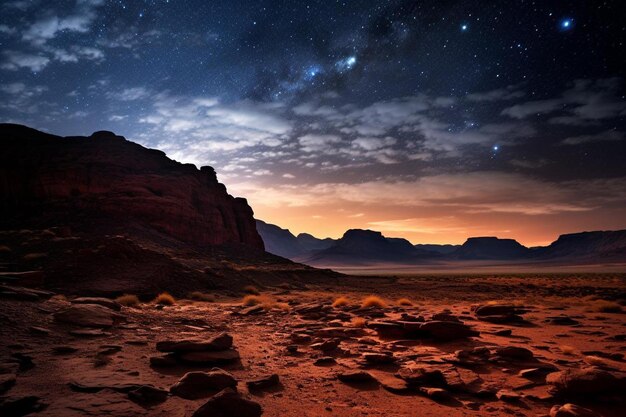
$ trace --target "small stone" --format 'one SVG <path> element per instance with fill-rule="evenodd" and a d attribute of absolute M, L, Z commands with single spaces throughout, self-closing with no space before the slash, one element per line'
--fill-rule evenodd
<path fill-rule="evenodd" d="M 581 407 L 574 404 L 568 403 L 564 405 L 555 405 L 551 408 L 550 413 L 550 417 L 603 417 L 599 414 L 589 409 Z"/>
<path fill-rule="evenodd" d="M 495 354 L 500 357 L 504 359 L 519 361 L 530 361 L 534 360 L 534 356 L 533 352 L 525 348 L 513 346 L 506 346 L 504 347 L 500 347 L 496 349 Z"/>
<path fill-rule="evenodd" d="M 395 358 L 392 354 L 370 353 L 364 353 L 363 357 L 365 361 L 371 364 L 390 364 L 395 362 Z"/>
<path fill-rule="evenodd" d="M 436 401 L 448 401 L 453 398 L 449 392 L 444 389 L 440 388 L 426 387 L 421 387 L 419 392 L 421 392 L 430 398 Z"/>
<path fill-rule="evenodd" d="M 278 385 L 280 382 L 278 374 L 272 374 L 272 375 L 246 382 L 246 384 L 249 390 L 260 390 L 272 387 Z"/>
<path fill-rule="evenodd" d="M 168 391 L 163 390 L 149 385 L 144 385 L 133 390 L 128 392 L 128 397 L 133 401 L 139 404 L 149 406 L 158 404 L 163 402 L 167 400 L 168 395 Z"/>
<path fill-rule="evenodd" d="M 376 380 L 371 374 L 365 371 L 348 371 L 337 375 L 337 379 L 343 382 L 348 383 L 364 383 L 375 382 Z"/>
<path fill-rule="evenodd" d="M 16 375 L 14 374 L 0 374 L 0 394 L 3 394 L 14 386 L 16 382 Z"/>
<path fill-rule="evenodd" d="M 319 366 L 333 365 L 336 364 L 336 360 L 332 357 L 327 356 L 316 359 L 314 362 L 314 365 Z"/>
<path fill-rule="evenodd" d="M 497 391 L 496 396 L 499 400 L 507 402 L 512 402 L 519 401 L 521 397 L 520 396 L 520 395 L 515 392 L 510 390 L 502 389 L 502 390 Z"/>

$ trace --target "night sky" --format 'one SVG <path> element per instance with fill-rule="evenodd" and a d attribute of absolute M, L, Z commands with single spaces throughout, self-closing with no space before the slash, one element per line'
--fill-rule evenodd
<path fill-rule="evenodd" d="M 626 17 L 619 1 L 489 1 L 298 1 L 211 1 L 11 0 L 0 3 L 0 121 L 20 123 L 61 135 L 88 135 L 97 130 L 110 130 L 147 146 L 159 148 L 178 161 L 213 166 L 232 194 L 247 197 L 258 218 L 301 232 L 337 237 L 350 227 L 368 228 L 423 243 L 459 243 L 469 236 L 492 235 L 515 238 L 528 245 L 548 243 L 565 232 L 626 228 Z"/>

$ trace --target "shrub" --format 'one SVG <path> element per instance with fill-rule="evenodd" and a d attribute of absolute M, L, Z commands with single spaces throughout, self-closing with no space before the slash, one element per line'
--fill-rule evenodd
<path fill-rule="evenodd" d="M 336 298 L 332 304 L 333 307 L 337 307 L 346 306 L 349 304 L 349 301 L 347 297 L 341 296 L 343 297 L 338 297 L 337 300 Z"/>
<path fill-rule="evenodd" d="M 248 295 L 243 298 L 242 303 L 245 306 L 252 306 L 260 304 L 263 301 L 261 297 L 257 295 Z"/>
<path fill-rule="evenodd" d="M 397 304 L 401 306 L 413 306 L 413 305 L 412 301 L 407 298 L 401 298 L 397 300 Z"/>
<path fill-rule="evenodd" d="M 368 296 L 363 299 L 361 306 L 363 308 L 374 307 L 381 308 L 385 308 L 388 306 L 387 305 L 380 297 L 376 296 Z"/>
<path fill-rule="evenodd" d="M 140 301 L 136 295 L 127 294 L 123 294 L 115 299 L 115 301 L 124 306 L 131 307 L 135 307 L 139 305 Z"/>
<path fill-rule="evenodd" d="M 289 304 L 284 302 L 279 302 L 271 303 L 270 301 L 269 305 L 264 304 L 264 308 L 267 309 L 273 309 L 271 308 L 277 309 L 283 311 L 289 311 L 291 308 Z"/>
<path fill-rule="evenodd" d="M 196 301 L 213 302 L 216 300 L 215 296 L 211 294 L 203 293 L 199 291 L 194 291 L 189 294 L 188 297 L 189 298 Z"/>
<path fill-rule="evenodd" d="M 163 292 L 156 297 L 153 302 L 156 304 L 165 305 L 171 306 L 172 305 L 176 304 L 176 301 L 173 296 L 166 292 Z"/>
<path fill-rule="evenodd" d="M 351 326 L 356 327 L 365 327 L 367 322 L 365 318 L 359 317 L 353 317 L 351 321 Z"/>
<path fill-rule="evenodd" d="M 255 287 L 252 285 L 248 285 L 243 288 L 243 292 L 249 294 L 256 295 L 260 295 L 260 291 Z"/>

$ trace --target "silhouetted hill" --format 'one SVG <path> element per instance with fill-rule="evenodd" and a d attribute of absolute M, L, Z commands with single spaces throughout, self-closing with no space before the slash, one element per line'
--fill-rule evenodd
<path fill-rule="evenodd" d="M 287 229 L 283 229 L 278 226 L 256 219 L 256 227 L 264 242 L 266 251 L 276 255 L 291 259 L 304 253 L 297 238 Z"/>
<path fill-rule="evenodd" d="M 537 257 L 552 259 L 557 258 L 578 258 L 617 259 L 626 260 L 626 230 L 620 230 L 616 231 L 601 231 L 585 232 L 561 235 L 558 239 L 547 247 L 537 248 L 533 250 L 533 255 Z"/>
<path fill-rule="evenodd" d="M 460 247 L 460 245 L 444 244 L 416 244 L 415 247 L 419 249 L 437 253 L 445 255 L 450 254 L 456 250 Z"/>
<path fill-rule="evenodd" d="M 336 243 L 336 239 L 329 238 L 321 239 L 315 237 L 310 234 L 306 233 L 300 233 L 297 237 L 298 242 L 303 251 L 306 252 L 316 251 L 326 249 L 330 247 Z"/>
<path fill-rule="evenodd" d="M 326 249 L 315 252 L 306 258 L 302 258 L 303 263 L 310 262 L 314 264 L 333 264 L 337 263 L 354 264 L 359 264 L 373 262 L 414 262 L 421 258 L 437 256 L 433 253 L 415 248 L 410 242 L 404 239 L 384 237 L 381 232 L 358 229 L 347 230 L 344 235 L 331 246 Z"/>
<path fill-rule="evenodd" d="M 500 239 L 496 237 L 470 237 L 464 244 L 449 255 L 452 258 L 464 260 L 505 260 L 520 259 L 530 256 L 531 250 L 512 239 Z"/>

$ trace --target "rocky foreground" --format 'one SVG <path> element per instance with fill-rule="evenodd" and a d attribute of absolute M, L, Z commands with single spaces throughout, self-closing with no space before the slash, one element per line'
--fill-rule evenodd
<path fill-rule="evenodd" d="M 544 277 L 455 278 L 346 278 L 344 283 L 335 287 L 322 286 L 263 288 L 261 296 L 250 296 L 244 306 L 240 299 L 218 294 L 214 302 L 179 300 L 172 306 L 147 302 L 129 308 L 107 298 L 69 298 L 48 292 L 5 285 L 0 289 L 0 415 L 5 416 L 102 416 L 394 416 L 621 416 L 626 406 L 625 317 L 618 303 L 597 298 L 619 299 L 624 293 L 624 276 L 572 277 L 569 282 Z M 386 306 L 374 297 L 365 308 L 361 302 L 376 287 Z M 496 302 L 488 302 L 498 290 L 501 296 Z M 411 300 L 397 301 L 400 293 Z M 347 297 L 337 300 L 338 292 Z"/>

